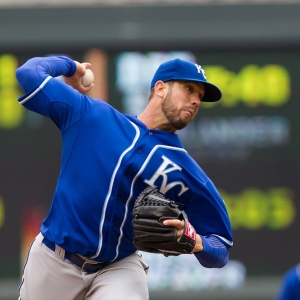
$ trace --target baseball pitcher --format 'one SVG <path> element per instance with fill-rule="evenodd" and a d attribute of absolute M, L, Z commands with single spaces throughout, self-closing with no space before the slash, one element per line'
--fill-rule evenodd
<path fill-rule="evenodd" d="M 123 114 L 104 101 L 91 98 L 84 94 L 94 86 L 83 86 L 81 79 L 92 66 L 88 63 L 80 63 L 65 56 L 34 57 L 16 70 L 16 77 L 25 94 L 17 100 L 27 109 L 51 119 L 61 133 L 62 141 L 61 166 L 49 213 L 41 225 L 40 232 L 33 242 L 29 251 L 20 288 L 20 300 L 58 299 L 63 300 L 117 300 L 149 300 L 147 277 L 148 266 L 141 256 L 141 250 L 165 256 L 186 254 L 195 256 L 195 260 L 206 268 L 221 268 L 227 263 L 229 250 L 233 245 L 231 227 L 225 204 L 215 186 L 198 164 L 185 150 L 176 133 L 194 119 L 202 102 L 221 100 L 221 92 L 216 86 L 208 82 L 201 66 L 192 62 L 176 59 L 163 63 L 156 72 L 150 85 L 150 94 L 147 107 L 137 116 Z M 58 80 L 57 76 L 64 76 L 65 82 Z"/>

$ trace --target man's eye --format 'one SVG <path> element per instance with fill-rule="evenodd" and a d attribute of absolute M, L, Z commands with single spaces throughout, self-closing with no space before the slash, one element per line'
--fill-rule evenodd
<path fill-rule="evenodd" d="M 193 87 L 189 86 L 186 87 L 188 91 L 192 93 L 193 91 Z"/>

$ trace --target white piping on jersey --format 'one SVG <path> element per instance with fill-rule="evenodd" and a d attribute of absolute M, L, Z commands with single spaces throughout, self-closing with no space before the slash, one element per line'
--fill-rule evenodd
<path fill-rule="evenodd" d="M 188 152 L 184 149 L 171 146 L 161 145 L 156 145 L 151 151 L 143 164 L 141 168 L 134 178 L 131 184 L 130 194 L 126 202 L 124 218 L 120 228 L 120 233 L 118 241 L 118 244 L 116 248 L 116 255 L 112 261 L 113 261 L 118 257 L 120 244 L 121 244 L 121 240 L 123 236 L 123 228 L 125 224 L 127 217 L 128 207 L 131 200 L 133 191 L 133 187 L 137 179 L 144 170 L 148 163 L 151 158 L 158 148 L 163 148 L 178 151 Z"/>
<path fill-rule="evenodd" d="M 233 246 L 233 242 L 231 242 L 225 238 L 221 236 L 214 234 L 212 234 L 212 235 L 217 237 L 223 241 L 230 246 Z"/>
<path fill-rule="evenodd" d="M 130 122 L 136 130 L 136 134 L 131 144 L 120 156 L 112 175 L 109 186 L 109 189 L 104 202 L 102 213 L 99 230 L 99 238 L 98 249 L 96 253 L 93 257 L 90 257 L 93 259 L 97 257 L 100 253 L 102 247 L 103 239 L 103 233 L 102 235 L 104 220 L 108 202 L 110 198 L 113 184 L 115 179 L 115 177 L 120 166 L 122 160 L 125 155 L 133 148 L 137 141 L 140 135 L 140 132 L 138 127 L 134 123 Z"/>
<path fill-rule="evenodd" d="M 50 79 L 54 78 L 50 76 L 48 76 L 35 91 L 34 91 L 24 99 L 18 103 L 22 104 L 26 102 L 36 95 L 41 89 L 42 91 L 42 89 Z"/>

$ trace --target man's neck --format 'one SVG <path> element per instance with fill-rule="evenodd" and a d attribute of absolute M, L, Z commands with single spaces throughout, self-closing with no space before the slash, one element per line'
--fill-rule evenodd
<path fill-rule="evenodd" d="M 154 114 L 151 115 L 149 114 L 145 111 L 144 111 L 136 117 L 146 125 L 149 130 L 153 129 L 156 130 L 160 130 L 170 132 L 175 132 L 176 130 L 166 119 Z"/>

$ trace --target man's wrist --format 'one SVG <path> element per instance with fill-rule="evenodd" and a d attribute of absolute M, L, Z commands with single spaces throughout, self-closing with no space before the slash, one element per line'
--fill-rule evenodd
<path fill-rule="evenodd" d="M 194 247 L 192 252 L 194 253 L 198 253 L 203 251 L 203 245 L 202 240 L 199 234 L 196 234 L 196 242 L 195 247 Z"/>

